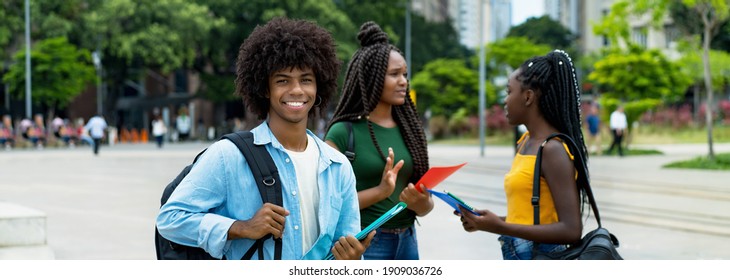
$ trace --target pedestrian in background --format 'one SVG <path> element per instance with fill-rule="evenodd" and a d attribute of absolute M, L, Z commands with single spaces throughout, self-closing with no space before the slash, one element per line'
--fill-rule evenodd
<path fill-rule="evenodd" d="M 100 115 L 95 115 L 94 117 L 90 118 L 86 125 L 85 124 L 84 129 L 88 131 L 89 136 L 92 138 L 93 144 L 93 151 L 94 155 L 98 155 L 102 141 L 105 136 L 105 131 L 107 128 L 107 123 L 104 118 Z"/>
<path fill-rule="evenodd" d="M 167 128 L 161 115 L 160 114 L 156 114 L 153 121 L 152 122 L 152 134 L 155 139 L 158 148 L 162 148 L 164 140 L 164 137 L 167 131 Z"/>
<path fill-rule="evenodd" d="M 419 258 L 416 230 L 414 224 L 416 217 L 428 214 L 433 208 L 433 201 L 428 191 L 418 191 L 414 185 L 429 168 L 429 162 L 425 132 L 409 95 L 408 66 L 400 50 L 389 43 L 387 34 L 375 22 L 367 22 L 361 26 L 358 36 L 361 48 L 356 51 L 352 58 L 346 74 L 342 93 L 325 138 L 328 144 L 342 152 L 348 149 L 349 130 L 344 122 L 351 122 L 353 136 L 355 157 L 352 163 L 357 180 L 358 197 L 363 228 L 367 226 L 402 200 L 409 208 L 399 213 L 379 228 L 371 245 L 364 255 L 364 259 L 389 260 L 415 260 Z"/>
<path fill-rule="evenodd" d="M 600 139 L 600 127 L 599 108 L 596 103 L 590 103 L 588 107 L 586 120 L 587 126 L 589 132 L 588 143 L 589 153 L 594 153 L 599 155 L 602 153 Z"/>
<path fill-rule="evenodd" d="M 0 145 L 4 147 L 6 150 L 10 150 L 15 143 L 15 132 L 13 126 L 12 117 L 7 114 L 3 116 L 3 120 L 0 124 Z"/>
<path fill-rule="evenodd" d="M 568 54 L 558 49 L 544 56 L 530 58 L 511 74 L 508 81 L 505 109 L 508 120 L 511 125 L 525 124 L 527 130 L 519 141 L 519 149 L 514 158 L 511 169 L 505 176 L 504 185 L 507 201 L 507 216 L 499 216 L 488 210 L 476 210 L 478 216 L 465 209 L 456 214 L 461 216 L 462 226 L 467 231 L 485 231 L 498 234 L 504 260 L 523 260 L 532 258 L 533 248 L 540 252 L 556 252 L 566 250 L 566 244 L 571 244 L 580 240 L 582 232 L 581 209 L 581 197 L 575 180 L 576 172 L 573 161 L 574 156 L 588 159 L 582 132 L 580 109 L 580 95 L 574 67 Z M 541 196 L 539 203 L 539 224 L 535 225 L 532 205 L 534 172 L 537 151 L 544 141 L 544 146 L 539 187 Z M 578 150 L 571 153 L 567 145 L 560 140 L 547 139 L 549 135 L 559 132 L 570 136 L 578 146 Z"/>
<path fill-rule="evenodd" d="M 619 105 L 614 112 L 610 115 L 610 128 L 612 132 L 613 136 L 613 140 L 611 145 L 607 152 L 608 154 L 612 154 L 614 148 L 617 147 L 619 156 L 623 156 L 622 141 L 626 133 L 628 125 L 626 115 L 625 115 L 623 106 Z"/>
<path fill-rule="evenodd" d="M 182 106 L 179 110 L 179 113 L 176 119 L 175 125 L 178 133 L 179 141 L 187 141 L 189 137 L 192 124 L 191 118 L 189 116 L 187 107 Z"/>

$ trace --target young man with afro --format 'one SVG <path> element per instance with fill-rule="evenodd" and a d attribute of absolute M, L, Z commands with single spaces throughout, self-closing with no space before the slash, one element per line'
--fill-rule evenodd
<path fill-rule="evenodd" d="M 334 40 L 329 32 L 309 21 L 277 18 L 254 30 L 240 48 L 237 64 L 236 92 L 253 113 L 265 121 L 252 130 L 255 145 L 265 145 L 278 168 L 283 194 L 283 207 L 267 203 L 262 205 L 260 195 L 247 161 L 231 141 L 219 141 L 211 145 L 199 159 L 162 208 L 157 218 L 159 233 L 171 241 L 188 246 L 201 247 L 215 258 L 240 259 L 256 240 L 269 234 L 282 239 L 281 259 L 322 259 L 331 251 L 337 259 L 360 259 L 372 238 L 372 233 L 362 243 L 353 236 L 360 231 L 360 217 L 353 170 L 345 156 L 327 145 L 306 128 L 308 118 L 315 113 L 314 106 L 324 110 L 331 96 L 336 90 L 340 63 L 336 56 Z M 264 259 L 273 259 L 274 242 L 269 238 L 264 244 Z"/>

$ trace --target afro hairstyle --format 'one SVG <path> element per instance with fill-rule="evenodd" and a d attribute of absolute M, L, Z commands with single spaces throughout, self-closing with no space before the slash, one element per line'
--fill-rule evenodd
<path fill-rule="evenodd" d="M 335 43 L 330 32 L 310 21 L 290 19 L 280 17 L 273 19 L 262 26 L 257 26 L 240 47 L 236 65 L 235 94 L 241 97 L 243 102 L 258 119 L 266 119 L 270 108 L 268 81 L 270 77 L 274 72 L 287 68 L 294 67 L 302 69 L 311 68 L 315 75 L 317 88 L 317 97 L 321 100 L 316 105 L 321 111 L 325 110 L 330 99 L 336 92 L 341 61 L 337 59 Z M 314 114 L 315 110 L 311 110 L 310 115 Z"/>

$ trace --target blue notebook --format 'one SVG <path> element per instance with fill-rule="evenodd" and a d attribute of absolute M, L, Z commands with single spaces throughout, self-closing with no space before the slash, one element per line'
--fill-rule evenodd
<path fill-rule="evenodd" d="M 461 212 L 458 206 L 460 205 L 463 208 L 478 216 L 480 216 L 475 210 L 472 206 L 469 205 L 461 199 L 451 193 L 447 192 L 442 192 L 431 190 L 427 190 L 431 193 L 445 202 L 453 208 L 458 212 L 461 213 Z"/>
<path fill-rule="evenodd" d="M 407 208 L 407 204 L 403 202 L 400 202 L 397 204 L 371 224 L 360 232 L 354 237 L 361 241 L 365 239 L 369 233 L 375 230 L 381 226 L 386 222 L 402 211 Z M 334 255 L 330 252 L 323 260 L 334 260 Z"/>

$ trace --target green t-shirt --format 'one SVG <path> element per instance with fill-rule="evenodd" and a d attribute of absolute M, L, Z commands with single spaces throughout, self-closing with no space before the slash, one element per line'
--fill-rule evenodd
<path fill-rule="evenodd" d="M 384 155 L 388 155 L 388 146 L 393 148 L 396 163 L 404 159 L 404 164 L 398 174 L 394 191 L 388 198 L 361 210 L 361 219 L 362 227 L 366 227 L 399 202 L 400 193 L 408 184 L 408 180 L 413 172 L 413 161 L 398 127 L 386 128 L 371 122 L 375 136 Z M 379 185 L 382 178 L 385 161 L 377 151 L 370 135 L 366 120 L 351 122 L 354 136 L 354 150 L 356 157 L 352 164 L 356 178 L 356 187 L 358 192 Z M 342 122 L 333 124 L 324 139 L 334 142 L 342 153 L 347 149 L 348 135 L 346 125 Z M 412 210 L 406 209 L 381 226 L 389 229 L 409 227 L 413 225 L 416 215 Z"/>

